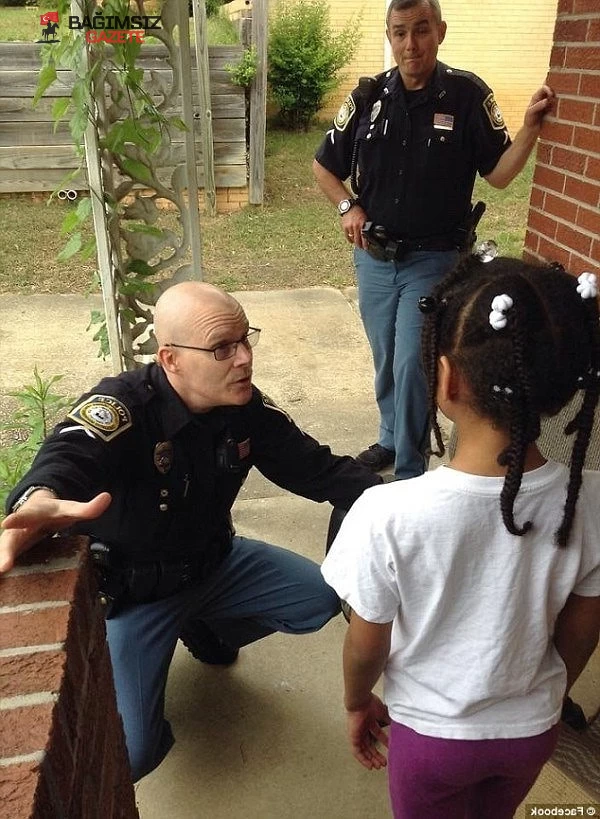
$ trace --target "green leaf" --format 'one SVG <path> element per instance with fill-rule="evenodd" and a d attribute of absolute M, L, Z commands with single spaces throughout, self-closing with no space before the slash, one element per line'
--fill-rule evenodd
<path fill-rule="evenodd" d="M 67 98 L 59 98 L 52 104 L 52 117 L 54 121 L 54 132 L 56 132 L 58 126 L 65 115 L 71 104 L 71 100 L 68 96 Z"/>
<path fill-rule="evenodd" d="M 44 65 L 40 72 L 38 83 L 32 103 L 33 107 L 35 107 L 45 92 L 56 79 L 57 77 L 56 69 L 53 63 L 51 64 Z"/>
<path fill-rule="evenodd" d="M 124 158 L 122 161 L 122 165 L 127 174 L 137 181 L 143 182 L 149 185 L 153 184 L 152 174 L 149 168 L 141 162 L 141 161 L 129 158 Z"/>
<path fill-rule="evenodd" d="M 159 228 L 149 225 L 142 223 L 134 223 L 128 225 L 127 228 L 128 231 L 134 233 L 140 233 L 157 237 L 158 238 L 162 238 L 164 235 L 164 231 Z"/>
<path fill-rule="evenodd" d="M 154 274 L 155 270 L 145 261 L 141 259 L 132 259 L 128 264 L 126 270 L 126 274 L 133 273 L 137 274 L 141 276 L 150 276 Z"/>
<path fill-rule="evenodd" d="M 91 237 L 88 241 L 84 243 L 81 249 L 80 255 L 82 260 L 86 260 L 94 254 L 96 250 L 96 241 L 95 237 Z"/>
<path fill-rule="evenodd" d="M 187 125 L 181 118 L 177 117 L 170 117 L 169 120 L 169 125 L 171 125 L 175 128 L 181 131 L 187 131 L 188 129 Z"/>
<path fill-rule="evenodd" d="M 64 247 L 57 256 L 57 260 L 60 262 L 68 260 L 79 251 L 82 245 L 82 240 L 81 233 L 77 232 L 72 235 Z"/>

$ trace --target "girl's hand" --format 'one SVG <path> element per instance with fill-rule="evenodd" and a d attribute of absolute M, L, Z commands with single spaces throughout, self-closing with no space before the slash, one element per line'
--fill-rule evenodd
<path fill-rule="evenodd" d="M 390 718 L 386 707 L 378 697 L 371 693 L 370 697 L 366 704 L 359 709 L 347 710 L 347 729 L 353 755 L 363 766 L 370 770 L 379 770 L 387 765 L 386 757 L 378 750 L 377 743 L 381 743 L 386 749 L 388 745 L 388 737 L 382 726 L 390 725 Z"/>

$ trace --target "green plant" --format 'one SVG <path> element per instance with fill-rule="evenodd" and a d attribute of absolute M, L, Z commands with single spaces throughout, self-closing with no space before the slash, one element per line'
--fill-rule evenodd
<path fill-rule="evenodd" d="M 328 3 L 324 0 L 281 0 L 274 13 L 270 28 L 268 51 L 268 78 L 270 95 L 279 108 L 279 119 L 282 126 L 292 130 L 306 129 L 322 106 L 326 94 L 333 90 L 341 81 L 340 72 L 353 55 L 357 42 L 358 18 L 351 18 L 341 32 L 335 35 L 331 32 Z"/>
<path fill-rule="evenodd" d="M 225 68 L 234 84 L 247 89 L 251 86 L 256 76 L 257 70 L 257 53 L 255 45 L 245 50 L 241 59 L 237 64 L 226 64 Z"/>
<path fill-rule="evenodd" d="M 65 409 L 72 402 L 67 397 L 54 392 L 54 384 L 63 377 L 57 374 L 46 379 L 41 377 L 36 367 L 34 371 L 34 381 L 16 392 L 8 393 L 18 401 L 17 407 L 8 421 L 0 426 L 9 443 L 0 446 L 0 509 L 3 509 L 8 494 L 28 469 L 38 449 L 61 410 Z"/>

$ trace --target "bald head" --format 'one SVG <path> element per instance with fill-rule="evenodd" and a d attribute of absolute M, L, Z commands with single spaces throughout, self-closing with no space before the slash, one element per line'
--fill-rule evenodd
<path fill-rule="evenodd" d="M 183 343 L 198 332 L 208 335 L 213 327 L 225 318 L 230 318 L 235 321 L 244 318 L 244 312 L 239 302 L 226 292 L 215 286 L 204 282 L 187 281 L 172 286 L 163 293 L 156 303 L 154 314 L 154 330 L 159 347 L 169 343 Z"/>

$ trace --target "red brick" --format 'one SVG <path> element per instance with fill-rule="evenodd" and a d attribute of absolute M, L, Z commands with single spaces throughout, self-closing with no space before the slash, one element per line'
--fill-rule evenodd
<path fill-rule="evenodd" d="M 591 42 L 600 43 L 600 18 L 596 19 L 590 19 L 587 37 L 587 42 Z"/>
<path fill-rule="evenodd" d="M 594 119 L 595 104 L 593 102 L 578 100 L 567 98 L 563 98 L 559 100 L 557 117 L 562 121 L 591 124 Z"/>
<path fill-rule="evenodd" d="M 39 772 L 37 763 L 22 763 L 0 768 L 0 806 L 1 815 L 7 819 L 30 819 L 33 813 L 33 807 Z"/>
<path fill-rule="evenodd" d="M 582 255 L 589 256 L 592 245 L 592 237 L 582 233 L 575 229 L 565 225 L 559 224 L 556 232 L 555 239 L 558 243 L 567 247 L 577 252 Z"/>
<path fill-rule="evenodd" d="M 565 18 L 558 19 L 556 25 L 554 33 L 554 40 L 556 43 L 561 42 L 585 42 L 588 29 L 588 21 L 585 19 L 574 19 Z"/>
<path fill-rule="evenodd" d="M 66 657 L 66 653 L 59 651 L 45 651 L 24 654 L 0 657 L 0 697 L 7 697 L 45 691 L 58 692 L 63 674 Z"/>
<path fill-rule="evenodd" d="M 550 68 L 561 68 L 565 67 L 566 61 L 566 47 L 562 46 L 558 46 L 554 45 L 551 51 L 550 60 Z"/>
<path fill-rule="evenodd" d="M 599 141 L 600 139 L 600 104 L 598 104 L 595 109 L 594 124 L 599 130 L 598 132 L 599 134 Z M 599 81 L 600 83 L 600 79 L 599 77 Z"/>
<path fill-rule="evenodd" d="M 577 277 L 584 272 L 589 272 L 590 270 L 595 268 L 595 263 L 589 257 L 585 257 L 575 253 L 571 253 L 571 256 L 568 269 L 571 274 Z"/>
<path fill-rule="evenodd" d="M 544 213 L 551 215 L 574 224 L 577 218 L 578 204 L 570 201 L 563 197 L 547 193 L 545 199 Z"/>
<path fill-rule="evenodd" d="M 0 614 L 0 648 L 7 648 L 58 643 L 62 643 L 66 638 L 69 612 L 69 605 L 64 605 L 55 608 Z"/>
<path fill-rule="evenodd" d="M 563 65 L 568 68 L 593 71 L 600 70 L 600 49 L 591 45 L 589 47 L 583 46 L 570 46 L 566 48 Z"/>
<path fill-rule="evenodd" d="M 552 151 L 552 158 L 551 163 L 555 168 L 577 174 L 583 175 L 584 173 L 588 157 L 586 153 L 576 151 L 571 148 L 564 148 L 559 146 L 555 146 Z"/>
<path fill-rule="evenodd" d="M 572 13 L 573 11 L 574 0 L 559 0 L 557 14 L 559 15 L 563 15 Z"/>
<path fill-rule="evenodd" d="M 556 261 L 563 265 L 567 270 L 569 266 L 570 254 L 569 249 L 559 247 L 556 243 L 540 237 L 538 251 L 539 257 L 543 260 L 549 262 Z"/>
<path fill-rule="evenodd" d="M 594 240 L 592 248 L 591 259 L 594 260 L 594 264 L 596 265 L 599 258 L 600 260 L 600 240 Z"/>
<path fill-rule="evenodd" d="M 574 177 L 567 177 L 566 179 L 564 192 L 568 197 L 593 206 L 597 207 L 600 200 L 600 185 L 581 180 Z"/>
<path fill-rule="evenodd" d="M 529 214 L 529 227 L 544 236 L 550 238 L 554 238 L 557 228 L 557 224 L 555 220 L 550 218 L 544 214 L 532 210 Z"/>
<path fill-rule="evenodd" d="M 576 127 L 573 142 L 574 146 L 581 149 L 596 153 L 600 153 L 600 130 L 592 128 Z"/>
<path fill-rule="evenodd" d="M 2 580 L 1 595 L 2 605 L 10 605 L 52 601 L 58 601 L 71 600 L 74 595 L 74 591 L 79 572 L 71 568 L 70 570 L 22 575 L 9 575 Z"/>
<path fill-rule="evenodd" d="M 574 95 L 578 93 L 580 84 L 580 74 L 576 71 L 567 71 L 551 70 L 548 75 L 547 79 L 547 83 L 558 95 L 565 94 L 569 94 Z"/>
<path fill-rule="evenodd" d="M 541 165 L 537 165 L 534 172 L 533 184 L 540 186 L 538 187 L 547 188 L 562 193 L 565 187 L 565 175 L 559 171 Z"/>
<path fill-rule="evenodd" d="M 536 162 L 545 165 L 550 165 L 552 164 L 551 160 L 553 144 L 544 140 L 540 140 L 537 147 Z"/>
<path fill-rule="evenodd" d="M 590 180 L 593 180 L 600 183 L 600 158 L 588 157 L 587 165 L 585 173 L 586 177 Z"/>
<path fill-rule="evenodd" d="M 588 12 L 594 13 L 598 13 L 598 0 L 574 0 L 572 10 L 574 14 L 584 14 Z"/>
<path fill-rule="evenodd" d="M 573 125 L 553 120 L 548 120 L 544 122 L 543 136 L 543 140 L 551 143 L 564 145 L 568 146 L 572 144 L 574 129 Z"/>
<path fill-rule="evenodd" d="M 52 703 L 2 710 L 2 732 L 0 736 L 0 758 L 32 753 L 45 749 L 47 745 L 53 707 Z"/>
<path fill-rule="evenodd" d="M 30 565 L 45 564 L 52 567 L 53 562 L 57 560 L 71 559 L 80 556 L 84 556 L 87 551 L 88 538 L 82 536 L 74 537 L 70 537 L 48 538 L 41 542 L 22 554 L 17 561 L 18 565 Z"/>
<path fill-rule="evenodd" d="M 534 253 L 536 254 L 539 240 L 539 236 L 531 231 L 527 229 L 525 238 L 524 247 Z"/>
<path fill-rule="evenodd" d="M 597 208 L 593 210 L 583 207 L 579 207 L 579 212 L 576 220 L 576 224 L 583 229 L 588 231 L 600 237 L 600 212 Z"/>
<path fill-rule="evenodd" d="M 598 75 L 584 74 L 580 74 L 579 89 L 579 95 L 585 97 L 600 99 L 600 83 Z"/>
<path fill-rule="evenodd" d="M 534 186 L 533 186 L 531 191 L 530 202 L 530 206 L 539 210 L 544 210 L 544 206 L 545 192 Z"/>

